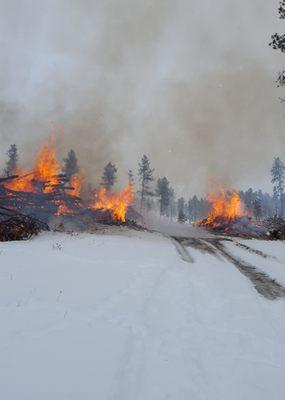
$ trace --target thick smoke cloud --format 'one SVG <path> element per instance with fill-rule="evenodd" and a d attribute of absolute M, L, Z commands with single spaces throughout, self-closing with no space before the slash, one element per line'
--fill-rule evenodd
<path fill-rule="evenodd" d="M 110 160 L 118 164 L 123 183 L 129 168 L 135 169 L 138 160 L 143 153 L 149 154 L 158 175 L 166 175 L 182 193 L 204 192 L 209 178 L 219 176 L 231 185 L 269 188 L 269 172 L 272 156 L 284 154 L 285 138 L 283 130 L 285 112 L 277 98 L 283 94 L 274 87 L 274 76 L 282 67 L 283 58 L 267 46 L 271 33 L 284 29 L 277 19 L 278 2 L 242 1 L 208 0 L 152 0 L 51 0 L 43 2 L 32 0 L 0 0 L 0 37 L 1 42 L 0 99 L 1 159 L 10 143 L 17 142 L 28 164 L 52 125 L 59 132 L 63 155 L 71 146 L 75 149 L 84 168 L 95 182 L 100 176 L 103 165 Z"/>

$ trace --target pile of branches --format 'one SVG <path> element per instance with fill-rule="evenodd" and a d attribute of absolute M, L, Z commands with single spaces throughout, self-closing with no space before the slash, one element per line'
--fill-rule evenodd
<path fill-rule="evenodd" d="M 228 218 L 223 216 L 219 216 L 209 223 L 207 219 L 201 221 L 198 225 L 199 226 L 207 229 L 214 233 L 245 238 L 267 238 L 267 229 L 263 226 L 255 223 L 251 218 L 247 216 L 243 216 L 234 218 Z"/>
<path fill-rule="evenodd" d="M 73 187 L 65 186 L 66 180 L 65 175 L 58 175 L 59 183 L 52 186 L 52 191 L 49 193 L 44 193 L 43 189 L 49 186 L 48 182 L 35 185 L 35 192 L 31 192 L 17 191 L 6 188 L 2 183 L 6 181 L 16 180 L 19 176 L 13 176 L 5 178 L 0 178 L 0 202 L 1 206 L 12 210 L 16 213 L 19 212 L 26 215 L 32 216 L 43 221 L 48 222 L 51 216 L 55 215 L 59 208 L 60 204 L 65 204 L 72 213 L 76 214 L 80 212 L 82 207 L 80 199 L 74 196 L 72 196 L 68 193 Z"/>
<path fill-rule="evenodd" d="M 127 212 L 127 222 L 116 221 L 113 217 L 110 211 L 103 209 L 93 209 L 84 204 L 80 198 L 75 196 L 70 195 L 69 191 L 75 188 L 67 186 L 68 182 L 65 175 L 62 174 L 57 176 L 58 180 L 58 184 L 52 185 L 48 182 L 34 182 L 35 191 L 31 192 L 13 190 L 5 187 L 5 182 L 19 179 L 16 175 L 3 178 L 0 177 L 0 241 L 21 240 L 26 240 L 37 234 L 42 230 L 49 230 L 48 223 L 52 229 L 70 229 L 83 231 L 95 229 L 97 224 L 112 225 L 126 225 L 135 229 L 143 229 L 133 221 L 142 221 L 142 217 L 134 209 L 130 207 Z M 44 191 L 49 186 L 52 190 L 47 193 Z"/>
<path fill-rule="evenodd" d="M 50 228 L 56 231 L 67 232 L 73 231 L 78 232 L 91 232 L 99 230 L 97 229 L 102 229 L 102 225 L 117 226 L 117 227 L 124 226 L 136 230 L 140 231 L 144 231 L 143 220 L 142 216 L 138 213 L 131 207 L 129 207 L 126 216 L 126 221 L 124 222 L 116 220 L 114 218 L 109 210 L 99 209 L 93 209 L 87 208 L 82 210 L 80 214 L 76 215 L 65 215 L 58 219 L 55 219 L 50 222 Z"/>
<path fill-rule="evenodd" d="M 36 235 L 41 231 L 45 230 L 49 230 L 49 226 L 44 223 L 33 217 L 32 217 L 18 213 L 16 214 L 12 214 L 11 211 L 5 208 L 0 208 L 0 241 L 8 241 L 23 240 L 27 240 Z"/>

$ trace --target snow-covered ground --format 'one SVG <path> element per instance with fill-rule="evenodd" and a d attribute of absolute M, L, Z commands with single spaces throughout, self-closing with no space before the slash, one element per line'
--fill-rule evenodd
<path fill-rule="evenodd" d="M 188 249 L 194 262 L 183 262 L 172 241 L 158 234 L 127 232 L 120 234 L 73 235 L 48 233 L 26 242 L 0 243 L 0 400 L 227 400 L 282 399 L 285 395 L 285 300 L 270 301 L 258 294 L 250 281 L 233 265 L 220 256 L 216 256 L 192 247 Z M 225 244 L 228 249 L 285 284 L 285 245 L 279 242 L 239 241 L 273 256 L 268 259 L 230 243 Z"/>

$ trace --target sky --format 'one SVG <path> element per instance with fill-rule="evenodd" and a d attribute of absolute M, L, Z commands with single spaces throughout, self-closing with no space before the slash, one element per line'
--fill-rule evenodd
<path fill-rule="evenodd" d="M 111 161 L 117 164 L 121 184 L 126 182 L 128 169 L 137 170 L 138 161 L 144 153 L 148 155 L 157 177 L 167 176 L 179 193 L 205 195 L 209 180 L 217 177 L 226 184 L 240 188 L 253 187 L 271 191 L 270 170 L 274 155 L 284 157 L 285 142 L 284 127 L 285 109 L 277 99 L 285 94 L 275 86 L 276 76 L 285 64 L 285 56 L 271 49 L 268 45 L 272 33 L 285 31 L 285 23 L 278 20 L 278 1 L 257 0 L 232 2 L 223 0 L 154 0 L 56 0 L 38 1 L 0 0 L 0 134 L 1 142 L 0 163 L 4 163 L 6 150 L 12 142 L 18 144 L 22 163 L 27 166 L 31 163 L 41 142 L 46 139 L 52 128 L 58 133 L 59 156 L 63 157 L 71 147 L 76 151 L 82 168 L 94 183 L 100 179 L 103 166 Z"/>

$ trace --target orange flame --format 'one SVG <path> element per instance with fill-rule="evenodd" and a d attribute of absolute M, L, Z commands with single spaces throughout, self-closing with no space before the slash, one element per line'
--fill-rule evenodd
<path fill-rule="evenodd" d="M 211 210 L 209 215 L 206 220 L 203 221 L 203 225 L 216 225 L 215 221 L 219 218 L 222 217 L 226 219 L 232 220 L 238 217 L 246 215 L 245 214 L 242 202 L 236 189 L 234 189 L 229 193 L 226 189 L 226 187 L 221 187 L 218 194 L 210 193 L 208 194 L 207 198 L 211 205 Z"/>
<path fill-rule="evenodd" d="M 23 168 L 18 168 L 15 174 L 19 176 L 20 177 L 16 179 L 9 182 L 5 182 L 4 185 L 7 188 L 16 191 L 32 192 L 34 189 L 34 187 L 31 181 L 32 177 L 32 175 L 28 173 L 29 174 L 26 174 Z"/>
<path fill-rule="evenodd" d="M 48 182 L 48 185 L 42 190 L 46 193 L 49 193 L 53 191 L 53 186 L 58 184 L 58 174 L 60 173 L 61 167 L 59 162 L 56 157 L 56 142 L 54 136 L 51 136 L 49 141 L 50 142 L 42 146 L 37 157 L 36 165 L 33 172 L 34 179 L 43 182 Z"/>
<path fill-rule="evenodd" d="M 53 185 L 56 185 L 58 183 L 58 179 L 57 175 L 60 173 L 61 167 L 59 162 L 56 157 L 56 141 L 53 135 L 50 138 L 48 143 L 42 146 L 39 152 L 37 157 L 35 166 L 30 172 L 26 173 L 23 168 L 18 168 L 16 174 L 20 176 L 20 178 L 4 183 L 5 187 L 14 190 L 18 191 L 33 192 L 35 191 L 34 180 L 42 182 L 49 183 L 43 189 L 44 193 L 49 193 L 53 191 Z"/>
<path fill-rule="evenodd" d="M 133 197 L 132 187 L 129 183 L 120 193 L 114 194 L 111 190 L 107 191 L 104 187 L 100 187 L 98 194 L 98 198 L 96 202 L 90 206 L 93 209 L 98 209 L 107 210 L 111 212 L 112 218 L 116 221 L 126 222 L 126 213 L 128 208 L 132 201 Z"/>
<path fill-rule="evenodd" d="M 53 214 L 56 216 L 60 216 L 72 214 L 72 212 L 69 208 L 65 203 L 66 202 L 62 201 L 63 200 L 57 202 L 58 208 L 56 212 Z"/>
<path fill-rule="evenodd" d="M 85 181 L 85 177 L 83 176 L 78 175 L 74 175 L 71 179 L 70 181 L 70 185 L 73 189 L 70 194 L 73 196 L 78 197 L 80 197 L 81 192 L 83 184 Z"/>

